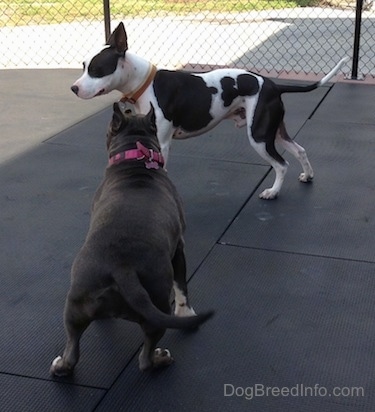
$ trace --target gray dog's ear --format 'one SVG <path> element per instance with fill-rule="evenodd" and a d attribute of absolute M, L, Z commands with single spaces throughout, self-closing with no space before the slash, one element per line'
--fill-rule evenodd
<path fill-rule="evenodd" d="M 147 115 L 146 116 L 150 126 L 151 130 L 155 135 L 156 133 L 156 119 L 154 106 L 150 102 L 150 109 Z"/>
<path fill-rule="evenodd" d="M 111 125 L 112 133 L 117 133 L 118 131 L 121 127 L 125 119 L 120 107 L 119 103 L 115 102 L 113 105 L 113 113 Z"/>
<path fill-rule="evenodd" d="M 123 54 L 128 50 L 127 35 L 125 29 L 125 28 L 122 22 L 120 22 L 116 29 L 113 32 L 110 36 L 107 42 L 107 45 L 114 47 L 119 54 Z"/>

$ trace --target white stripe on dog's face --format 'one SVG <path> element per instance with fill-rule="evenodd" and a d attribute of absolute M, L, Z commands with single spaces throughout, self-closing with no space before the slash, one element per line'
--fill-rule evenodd
<path fill-rule="evenodd" d="M 98 53 L 97 53 L 92 57 L 90 57 L 83 62 L 84 71 L 81 77 L 75 82 L 71 88 L 74 93 L 79 97 L 83 99 L 90 99 L 97 96 L 109 93 L 114 88 L 111 86 L 120 59 L 124 59 L 124 56 L 116 52 L 114 48 L 107 46 Z"/>

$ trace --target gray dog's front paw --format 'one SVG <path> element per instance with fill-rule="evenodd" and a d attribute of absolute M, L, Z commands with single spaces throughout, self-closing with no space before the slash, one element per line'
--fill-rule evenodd
<path fill-rule="evenodd" d="M 153 367 L 155 368 L 168 366 L 174 362 L 174 358 L 172 357 L 170 352 L 168 349 L 156 348 L 154 352 L 153 363 Z"/>
<path fill-rule="evenodd" d="M 168 349 L 156 348 L 153 353 L 151 357 L 145 355 L 143 349 L 139 357 L 139 367 L 141 371 L 149 371 L 158 368 L 168 366 L 174 362 L 174 360 L 171 355 Z"/>
<path fill-rule="evenodd" d="M 52 375 L 59 376 L 59 377 L 66 376 L 72 374 L 73 370 L 71 366 L 64 364 L 63 358 L 60 355 L 53 360 L 50 370 L 50 374 Z"/>

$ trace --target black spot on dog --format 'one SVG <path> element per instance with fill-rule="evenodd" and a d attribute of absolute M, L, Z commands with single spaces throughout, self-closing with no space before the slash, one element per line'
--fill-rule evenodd
<path fill-rule="evenodd" d="M 240 96 L 248 96 L 255 95 L 259 90 L 259 86 L 258 79 L 254 76 L 250 74 L 242 74 L 237 77 L 237 80 L 238 88 Z"/>
<path fill-rule="evenodd" d="M 208 87 L 202 78 L 189 73 L 164 70 L 159 70 L 156 75 L 154 81 L 154 91 L 163 114 L 166 119 L 173 122 L 174 127 L 179 127 L 186 131 L 191 132 L 199 130 L 208 125 L 213 118 L 209 112 L 212 104 L 212 96 L 218 92 L 217 88 L 213 87 Z"/>
<path fill-rule="evenodd" d="M 88 73 L 90 77 L 95 78 L 101 78 L 111 74 L 115 72 L 119 58 L 124 57 L 124 54 L 119 54 L 114 48 L 111 47 L 104 49 L 93 58 L 90 63 L 88 67 Z"/>
<path fill-rule="evenodd" d="M 234 87 L 235 85 L 235 80 L 231 77 L 223 77 L 220 82 L 223 90 L 223 91 L 221 96 L 224 104 L 224 107 L 228 107 L 239 94 L 238 90 Z"/>
<path fill-rule="evenodd" d="M 259 92 L 259 87 L 258 80 L 253 75 L 249 74 L 240 74 L 237 79 L 227 76 L 222 78 L 220 82 L 222 87 L 223 91 L 221 96 L 224 103 L 224 107 L 230 106 L 235 99 L 239 96 L 249 96 L 254 95 Z"/>

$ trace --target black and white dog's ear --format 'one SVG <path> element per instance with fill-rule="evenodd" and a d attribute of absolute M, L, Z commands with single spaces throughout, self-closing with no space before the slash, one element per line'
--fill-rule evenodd
<path fill-rule="evenodd" d="M 109 38 L 107 42 L 107 45 L 114 47 L 119 54 L 124 54 L 128 48 L 127 39 L 127 35 L 125 29 L 125 28 L 122 22 L 120 22 L 116 29 L 113 31 Z"/>
<path fill-rule="evenodd" d="M 149 123 L 151 131 L 156 135 L 157 128 L 156 127 L 156 119 L 154 106 L 150 102 L 150 109 L 147 115 L 146 116 L 147 122 Z"/>

